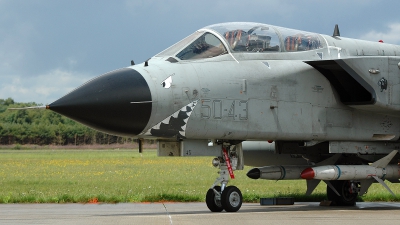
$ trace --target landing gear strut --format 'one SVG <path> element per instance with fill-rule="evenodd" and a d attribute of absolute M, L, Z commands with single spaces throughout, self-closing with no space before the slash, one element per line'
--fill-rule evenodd
<path fill-rule="evenodd" d="M 222 146 L 222 156 L 218 157 L 213 160 L 213 165 L 220 168 L 219 176 L 214 183 L 210 188 L 206 195 L 206 203 L 208 208 L 213 212 L 220 212 L 224 210 L 228 212 L 235 212 L 239 210 L 242 204 L 242 195 L 240 190 L 235 186 L 227 186 L 230 178 L 234 179 L 233 171 L 237 169 L 243 169 L 242 161 L 241 144 L 237 145 L 236 147 L 229 144 L 224 143 Z M 217 185 L 220 184 L 221 186 Z"/>

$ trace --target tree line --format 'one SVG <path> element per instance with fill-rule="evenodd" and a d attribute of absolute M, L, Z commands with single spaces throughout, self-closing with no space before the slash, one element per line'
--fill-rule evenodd
<path fill-rule="evenodd" d="M 8 110 L 8 108 L 17 108 L 37 106 L 41 106 L 41 104 L 36 104 L 35 102 L 23 103 L 17 103 L 11 98 L 0 99 L 0 145 L 9 145 L 18 144 L 22 145 L 26 144 L 39 145 L 84 145 L 107 144 L 121 144 L 130 143 L 133 141 L 137 141 L 131 138 L 115 136 L 100 132 L 87 127 L 68 118 L 49 110 L 42 110 L 38 109 L 28 110 Z"/>

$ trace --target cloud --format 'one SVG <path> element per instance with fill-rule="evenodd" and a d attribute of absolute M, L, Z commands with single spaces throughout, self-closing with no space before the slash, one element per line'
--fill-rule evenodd
<path fill-rule="evenodd" d="M 10 74 L 14 69 L 19 67 L 25 63 L 28 55 L 32 54 L 31 45 L 30 40 L 32 39 L 36 32 L 33 25 L 28 22 L 17 24 L 9 29 L 0 29 L 0 34 L 2 38 L 0 40 L 0 65 L 2 72 L 8 71 Z"/>
<path fill-rule="evenodd" d="M 360 36 L 359 38 L 364 40 L 375 41 L 383 40 L 385 43 L 396 44 L 400 44 L 400 23 L 392 23 L 387 26 L 387 30 L 383 32 L 381 30 L 381 32 L 374 30 L 370 31 L 367 33 Z"/>
<path fill-rule="evenodd" d="M 9 76 L 2 76 L 7 82 L 0 85 L 0 98 L 12 97 L 17 102 L 33 102 L 45 104 L 49 104 L 68 93 L 94 76 L 86 73 L 62 70 L 57 68 L 43 74 L 26 78 L 26 77 L 7 75 Z"/>

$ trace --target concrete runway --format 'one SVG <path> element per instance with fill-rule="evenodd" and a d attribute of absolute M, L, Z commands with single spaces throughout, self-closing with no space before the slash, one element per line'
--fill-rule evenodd
<path fill-rule="evenodd" d="M 131 203 L 113 204 L 0 204 L 0 224 L 114 224 L 164 224 L 168 225 L 172 224 L 176 225 L 181 224 L 202 224 L 207 225 L 216 224 L 220 225 L 245 224 L 332 224 L 338 225 L 349 224 L 369 225 L 384 224 L 400 224 L 400 203 L 359 203 L 354 207 L 335 207 L 319 206 L 319 203 L 303 203 L 299 202 L 289 206 L 262 206 L 258 204 L 253 204 L 245 203 L 239 211 L 235 213 L 211 213 L 207 208 L 205 203 L 155 203 L 147 204 L 141 203 L 135 204 Z"/>

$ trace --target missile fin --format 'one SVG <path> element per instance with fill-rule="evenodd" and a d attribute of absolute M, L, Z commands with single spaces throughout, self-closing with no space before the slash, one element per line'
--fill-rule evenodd
<path fill-rule="evenodd" d="M 398 151 L 397 150 L 393 150 L 391 153 L 384 157 L 371 164 L 371 166 L 378 168 L 385 168 L 396 154 L 397 154 Z"/>
<path fill-rule="evenodd" d="M 341 196 L 335 188 L 329 181 L 325 180 L 322 180 L 338 195 L 339 196 Z"/>
<path fill-rule="evenodd" d="M 396 196 L 395 195 L 391 190 L 384 182 L 383 180 L 375 176 L 372 176 L 372 177 L 385 187 L 395 198 Z"/>
<path fill-rule="evenodd" d="M 335 155 L 320 162 L 315 165 L 316 166 L 331 165 L 335 165 L 339 158 L 340 158 L 341 154 L 335 154 Z"/>
<path fill-rule="evenodd" d="M 307 184 L 307 188 L 306 195 L 311 195 L 311 194 L 318 185 L 319 184 L 321 180 L 309 179 L 311 180 L 306 180 Z"/>
<path fill-rule="evenodd" d="M 373 180 L 371 179 L 362 179 L 364 180 L 360 180 L 360 186 L 361 186 L 359 194 L 362 195 L 366 194 L 367 191 L 373 182 Z"/>

